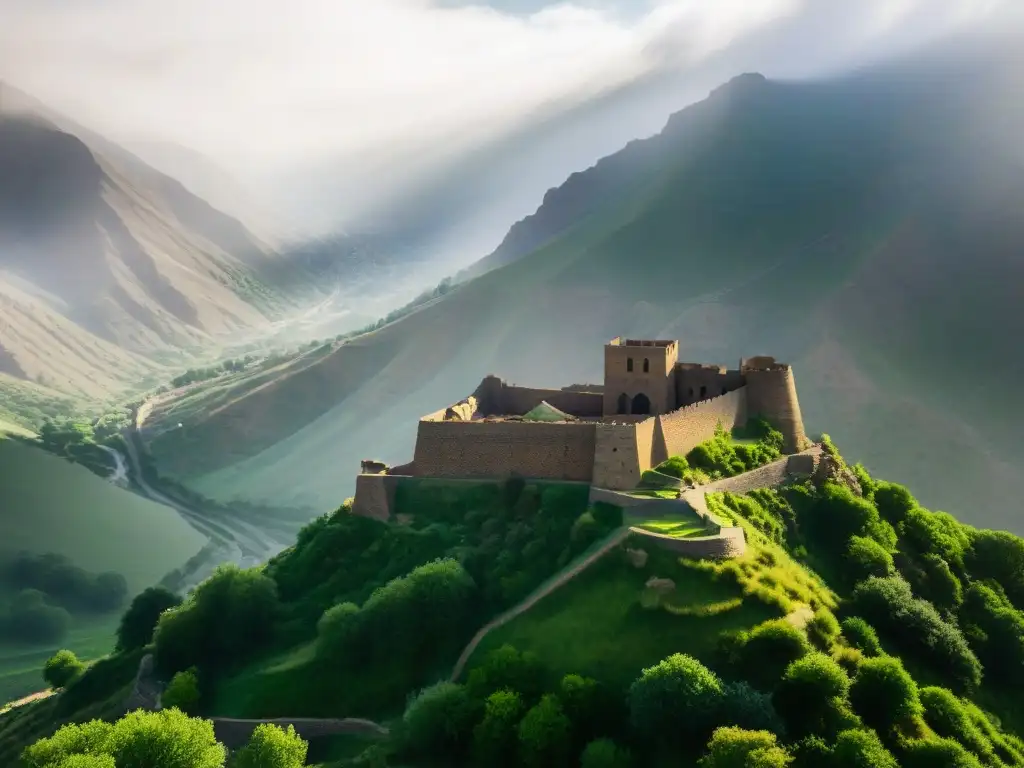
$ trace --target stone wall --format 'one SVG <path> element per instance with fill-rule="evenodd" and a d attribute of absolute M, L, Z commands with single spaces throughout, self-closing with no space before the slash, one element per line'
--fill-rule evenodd
<path fill-rule="evenodd" d="M 389 521 L 393 509 L 395 490 L 400 479 L 398 475 L 383 475 L 359 474 L 356 478 L 356 490 L 351 513 L 383 521 Z"/>
<path fill-rule="evenodd" d="M 476 422 L 471 423 L 419 421 L 414 460 L 418 476 L 462 478 L 483 477 L 500 478 L 515 474 L 528 478 L 586 481 L 591 479 L 594 467 L 596 423 Z"/>
<path fill-rule="evenodd" d="M 659 416 L 656 434 L 660 432 L 659 443 L 653 447 L 652 462 L 656 465 L 670 456 L 683 456 L 700 443 L 712 438 L 719 422 L 727 430 L 746 423 L 746 387 L 742 387 L 724 395 L 686 406 L 672 413 Z"/>
<path fill-rule="evenodd" d="M 771 463 L 734 477 L 726 478 L 701 486 L 697 489 L 705 493 L 712 493 L 726 491 L 739 494 L 746 493 L 756 489 L 774 487 L 783 483 L 791 473 L 790 468 L 802 463 L 791 461 L 797 456 L 810 458 L 812 461 L 821 454 L 822 448 L 817 445 L 793 456 L 785 456 Z"/>
<path fill-rule="evenodd" d="M 662 549 L 693 559 L 720 559 L 740 557 L 746 552 L 745 538 L 741 528 L 721 528 L 720 534 L 704 537 L 678 538 L 632 528 L 631 533 L 638 537 L 639 542 L 648 542 Z"/>
<path fill-rule="evenodd" d="M 785 439 L 785 450 L 790 453 L 801 450 L 807 442 L 792 369 L 788 366 L 775 365 L 769 368 L 744 370 L 744 374 L 747 382 L 747 409 L 750 417 L 761 416 L 782 433 Z"/>
<path fill-rule="evenodd" d="M 602 488 L 625 490 L 633 488 L 640 482 L 641 466 L 649 467 L 649 443 L 647 456 L 641 456 L 638 444 L 638 431 L 642 424 L 601 423 L 596 425 L 595 449 L 592 478 L 593 485 Z M 647 419 L 643 424 L 649 423 L 653 426 L 654 419 Z M 648 427 L 647 435 L 652 431 Z"/>
<path fill-rule="evenodd" d="M 740 388 L 745 384 L 740 370 L 729 370 L 724 367 L 689 363 L 678 363 L 675 372 L 676 402 L 678 406 L 685 406 L 705 399 L 717 397 Z"/>

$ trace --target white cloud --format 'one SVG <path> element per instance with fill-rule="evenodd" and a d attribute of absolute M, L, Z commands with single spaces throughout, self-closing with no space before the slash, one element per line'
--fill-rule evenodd
<path fill-rule="evenodd" d="M 860 55 L 884 47 L 887 38 L 918 38 L 993 12 L 1006 2 L 983 0 L 651 0 L 643 13 L 626 16 L 585 4 L 561 3 L 530 15 L 509 15 L 483 6 L 439 7 L 428 0 L 77 0 L 0 0 L 0 74 L 57 108 L 115 138 L 156 138 L 180 142 L 234 167 L 268 169 L 336 155 L 377 155 L 427 139 L 443 148 L 509 124 L 544 103 L 629 80 L 655 66 L 690 66 L 710 56 L 736 56 L 736 61 L 770 71 L 773 61 L 750 61 L 743 47 L 763 30 L 793 27 L 790 53 L 804 45 L 814 53 L 794 68 L 807 75 L 837 51 Z"/>

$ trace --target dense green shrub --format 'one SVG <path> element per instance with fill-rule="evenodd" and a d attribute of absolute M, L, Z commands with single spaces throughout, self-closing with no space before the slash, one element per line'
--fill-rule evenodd
<path fill-rule="evenodd" d="M 113 756 L 117 768 L 222 768 L 225 758 L 225 748 L 215 740 L 211 721 L 190 718 L 175 708 L 154 712 L 137 711 L 126 715 L 114 724 L 96 720 L 80 725 L 75 724 L 62 726 L 52 737 L 40 740 L 26 749 L 22 758 L 26 768 L 49 768 L 60 765 L 72 755 Z"/>
<path fill-rule="evenodd" d="M 771 695 L 757 690 L 744 681 L 723 683 L 721 701 L 716 723 L 732 725 L 751 731 L 769 731 L 780 736 L 785 735 L 785 727 L 773 704 Z"/>
<path fill-rule="evenodd" d="M 886 732 L 892 727 L 922 714 L 923 710 L 919 697 L 917 685 L 900 660 L 889 655 L 865 659 L 861 665 L 850 689 L 849 697 L 854 709 L 866 724 L 882 732 Z"/>
<path fill-rule="evenodd" d="M 903 540 L 910 550 L 920 555 L 933 554 L 943 558 L 957 573 L 964 572 L 964 555 L 970 546 L 971 540 L 968 529 L 945 512 L 931 512 L 919 507 L 908 512 L 902 526 Z"/>
<path fill-rule="evenodd" d="M 695 659 L 683 654 L 675 654 L 653 666 L 645 669 L 630 688 L 627 696 L 630 713 L 630 721 L 634 729 L 654 743 L 689 743 L 706 739 L 713 727 L 723 693 L 723 686 L 717 675 Z"/>
<path fill-rule="evenodd" d="M 523 765 L 538 768 L 546 766 L 564 765 L 568 763 L 571 744 L 571 725 L 557 697 L 551 694 L 547 694 L 525 714 L 519 725 L 518 736 L 520 756 Z"/>
<path fill-rule="evenodd" d="M 723 727 L 716 729 L 707 747 L 708 752 L 698 763 L 699 768 L 785 768 L 793 760 L 786 750 L 777 744 L 776 734 L 766 731 L 753 731 L 735 727 Z"/>
<path fill-rule="evenodd" d="M 852 647 L 860 651 L 866 656 L 877 656 L 882 653 L 882 648 L 877 634 L 872 626 L 858 616 L 851 616 L 841 622 L 842 633 Z"/>
<path fill-rule="evenodd" d="M 968 588 L 961 613 L 961 619 L 974 647 L 993 680 L 1010 685 L 1024 685 L 1024 612 L 1017 610 L 1003 594 L 986 584 L 975 582 Z"/>
<path fill-rule="evenodd" d="M 165 708 L 176 708 L 190 715 L 195 714 L 200 700 L 200 693 L 197 670 L 193 668 L 188 670 L 181 671 L 174 674 L 161 696 L 161 705 Z"/>
<path fill-rule="evenodd" d="M 64 688 L 84 672 L 85 666 L 72 651 L 64 649 L 59 651 L 46 661 L 43 671 L 43 678 L 50 686 L 56 689 Z"/>
<path fill-rule="evenodd" d="M 161 587 L 151 587 L 138 594 L 132 601 L 128 609 L 122 617 L 117 633 L 117 650 L 126 651 L 145 646 L 150 643 L 158 620 L 162 613 L 181 604 L 181 599 L 170 591 Z"/>
<path fill-rule="evenodd" d="M 992 744 L 983 732 L 972 719 L 967 709 L 958 697 L 947 689 L 936 687 L 926 687 L 921 689 L 919 694 L 924 713 L 924 719 L 933 730 L 941 737 L 952 739 L 962 744 L 978 757 L 987 765 L 993 765 L 997 758 Z"/>
<path fill-rule="evenodd" d="M 828 481 L 814 498 L 813 503 L 803 510 L 799 520 L 802 529 L 808 537 L 834 555 L 847 553 L 852 537 L 862 537 L 874 540 L 887 550 L 894 550 L 896 543 L 896 535 L 891 525 L 881 518 L 874 504 L 856 494 L 845 485 Z"/>
<path fill-rule="evenodd" d="M 819 651 L 829 651 L 840 634 L 841 629 L 838 621 L 829 609 L 821 606 L 814 614 L 804 627 L 810 641 Z"/>
<path fill-rule="evenodd" d="M 894 575 L 895 567 L 892 555 L 880 544 L 873 539 L 860 536 L 852 536 L 849 540 L 849 545 L 846 552 L 845 561 L 847 569 L 851 582 L 858 582 L 873 576 L 884 577 Z"/>
<path fill-rule="evenodd" d="M 875 485 L 872 495 L 872 500 L 882 518 L 895 526 L 900 526 L 910 511 L 918 507 L 918 503 L 908 489 L 903 486 L 891 482 L 881 481 Z"/>
<path fill-rule="evenodd" d="M 762 419 L 752 419 L 747 426 L 747 432 L 756 438 L 755 444 L 751 445 L 734 443 L 727 431 L 719 424 L 712 439 L 699 444 L 686 455 L 685 459 L 688 466 L 707 472 L 713 477 L 727 477 L 736 475 L 770 462 L 779 457 L 784 444 L 784 436 Z M 678 476 L 682 477 L 686 474 L 684 468 Z"/>
<path fill-rule="evenodd" d="M 64 639 L 71 625 L 71 616 L 66 609 L 49 604 L 44 593 L 33 589 L 27 589 L 18 593 L 11 602 L 5 614 L 0 610 L 0 630 L 5 638 L 17 642 L 37 644 L 42 643 L 57 643 Z"/>
<path fill-rule="evenodd" d="M 880 628 L 907 652 L 919 654 L 923 660 L 950 673 L 959 685 L 968 688 L 976 687 L 981 681 L 981 665 L 958 628 L 944 621 L 937 611 L 930 603 L 914 597 L 908 583 L 899 576 L 885 578 L 871 577 L 856 587 L 851 598 L 851 608 L 874 625 Z"/>
<path fill-rule="evenodd" d="M 468 675 L 466 684 L 471 696 L 478 700 L 483 700 L 495 692 L 501 690 L 510 690 L 521 694 L 525 703 L 531 706 L 540 698 L 545 686 L 545 671 L 536 655 L 529 652 L 521 652 L 512 646 L 507 644 L 488 653 L 482 663 L 472 668 Z"/>
<path fill-rule="evenodd" d="M 255 729 L 247 744 L 232 756 L 230 768 L 302 768 L 306 763 L 308 744 L 297 734 L 293 725 L 288 725 L 287 730 L 272 724 L 260 724 Z"/>
<path fill-rule="evenodd" d="M 999 583 L 1012 603 L 1019 609 L 1024 609 L 1024 539 L 1004 531 L 977 530 L 970 532 L 970 545 L 964 554 L 966 566 L 976 580 L 992 579 Z"/>
<path fill-rule="evenodd" d="M 178 607 L 161 614 L 154 634 L 155 656 L 158 666 L 166 672 L 175 672 L 194 666 L 205 672 L 220 672 L 257 651 L 270 640 L 279 605 L 275 583 L 257 569 L 242 570 L 233 565 L 222 565 Z"/>
<path fill-rule="evenodd" d="M 900 768 L 893 754 L 884 746 L 875 732 L 871 730 L 851 729 L 840 733 L 832 750 L 830 768 L 890 768 Z"/>
<path fill-rule="evenodd" d="M 428 758 L 449 757 L 455 762 L 467 752 L 473 723 L 477 720 L 478 706 L 471 698 L 463 685 L 445 681 L 426 688 L 411 700 L 404 713 L 401 726 L 401 743 L 404 751 L 413 756 Z"/>
<path fill-rule="evenodd" d="M 900 763 L 904 768 L 984 768 L 976 756 L 952 739 L 911 740 L 904 748 Z"/>
<path fill-rule="evenodd" d="M 759 625 L 743 637 L 741 644 L 737 651 L 737 668 L 743 678 L 759 689 L 771 691 L 791 664 L 811 651 L 811 647 L 804 633 L 784 619 L 777 619 Z"/>
<path fill-rule="evenodd" d="M 518 725 L 526 710 L 521 697 L 517 692 L 508 690 L 499 690 L 488 696 L 485 702 L 483 719 L 477 724 L 473 732 L 473 755 L 475 764 L 501 768 L 506 765 L 511 768 L 517 764 L 518 746 Z"/>
<path fill-rule="evenodd" d="M 608 738 L 601 738 L 592 741 L 587 744 L 580 757 L 580 768 L 629 768 L 632 764 L 632 757 L 628 750 L 618 745 L 612 740 Z"/>
<path fill-rule="evenodd" d="M 847 673 L 835 660 L 824 654 L 815 651 L 791 663 L 773 695 L 773 701 L 786 726 L 787 731 L 791 736 L 798 737 L 811 734 L 826 735 L 835 729 L 837 723 L 843 722 L 844 700 L 850 688 L 851 682 Z"/>

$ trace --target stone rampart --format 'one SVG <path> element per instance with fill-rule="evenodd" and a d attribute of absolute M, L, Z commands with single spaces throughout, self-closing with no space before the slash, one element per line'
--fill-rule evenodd
<path fill-rule="evenodd" d="M 712 493 L 726 491 L 739 494 L 762 488 L 774 487 L 783 483 L 791 473 L 790 468 L 801 463 L 792 461 L 797 456 L 810 458 L 812 462 L 823 451 L 820 446 L 815 445 L 811 448 L 793 456 L 785 456 L 775 461 L 734 477 L 726 478 L 701 486 L 697 490 L 703 493 Z"/>
<path fill-rule="evenodd" d="M 460 478 L 500 478 L 516 475 L 528 478 L 559 480 L 590 481 L 594 468 L 596 423 L 545 423 L 514 421 L 472 422 L 419 421 L 414 461 L 418 476 Z"/>
<path fill-rule="evenodd" d="M 503 385 L 500 398 L 501 411 L 496 413 L 503 415 L 521 415 L 527 413 L 543 401 L 570 415 L 589 418 L 602 416 L 604 396 L 600 393 L 595 393 L 557 389 L 542 389 Z"/>
<path fill-rule="evenodd" d="M 683 456 L 699 444 L 713 437 L 719 422 L 727 430 L 746 424 L 746 386 L 723 395 L 683 407 L 673 412 L 656 417 L 658 424 L 656 434 L 660 433 L 660 440 L 655 441 L 651 462 L 656 465 L 672 456 Z"/>
<path fill-rule="evenodd" d="M 356 492 L 353 503 L 352 514 L 368 517 L 386 522 L 390 519 L 394 506 L 395 491 L 402 476 L 377 474 L 359 474 L 356 478 Z"/>
<path fill-rule="evenodd" d="M 636 528 L 631 529 L 631 533 L 639 537 L 641 541 L 647 541 L 662 549 L 693 559 L 720 559 L 740 557 L 746 552 L 746 544 L 743 529 L 736 527 L 721 528 L 717 535 L 701 537 L 677 538 Z"/>
<path fill-rule="evenodd" d="M 792 369 L 788 366 L 774 365 L 763 369 L 753 368 L 743 371 L 747 384 L 747 411 L 750 417 L 761 416 L 782 433 L 785 439 L 785 450 L 789 453 L 801 450 L 807 442 Z"/>
<path fill-rule="evenodd" d="M 592 483 L 597 487 L 618 490 L 632 489 L 640 482 L 641 466 L 648 469 L 650 460 L 650 449 L 648 443 L 646 456 L 642 456 L 638 444 L 638 434 L 639 424 L 601 423 L 595 425 L 595 451 L 593 464 Z M 650 424 L 646 434 L 651 434 L 654 419 L 648 419 L 643 424 Z"/>

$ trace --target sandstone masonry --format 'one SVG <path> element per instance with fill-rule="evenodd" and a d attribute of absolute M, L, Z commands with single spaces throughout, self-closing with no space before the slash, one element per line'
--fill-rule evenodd
<path fill-rule="evenodd" d="M 575 385 L 557 390 L 511 386 L 495 376 L 487 376 L 468 398 L 420 418 L 413 461 L 400 467 L 389 468 L 376 462 L 363 462 L 352 512 L 385 520 L 392 505 L 395 482 L 401 476 L 461 479 L 499 479 L 512 476 L 534 479 L 586 482 L 601 488 L 624 490 L 636 487 L 642 473 L 673 455 L 684 455 L 698 444 L 711 438 L 719 424 L 728 429 L 743 425 L 750 417 L 762 417 L 783 433 L 786 453 L 798 452 L 807 445 L 792 368 L 765 356 L 742 359 L 737 368 L 678 361 L 677 340 L 637 340 L 616 338 L 604 346 L 604 385 Z"/>

